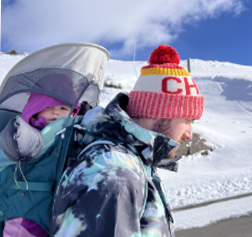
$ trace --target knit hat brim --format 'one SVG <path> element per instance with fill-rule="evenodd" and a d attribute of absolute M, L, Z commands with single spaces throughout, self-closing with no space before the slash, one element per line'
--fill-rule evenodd
<path fill-rule="evenodd" d="M 176 95 L 164 93 L 159 93 L 143 91 L 131 91 L 129 96 L 130 96 L 129 104 L 127 108 L 127 112 L 131 117 L 159 119 L 164 118 L 170 119 L 175 118 L 189 118 L 198 119 L 202 116 L 204 104 L 204 97 L 200 96 Z"/>

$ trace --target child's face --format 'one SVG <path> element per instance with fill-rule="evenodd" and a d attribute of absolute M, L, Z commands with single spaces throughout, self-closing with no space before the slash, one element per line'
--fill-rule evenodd
<path fill-rule="evenodd" d="M 71 107 L 66 105 L 62 105 L 58 106 L 55 106 L 49 107 L 43 110 L 37 114 L 37 119 L 38 119 L 42 116 L 44 117 L 46 121 L 46 125 L 50 124 L 51 123 L 59 118 L 64 117 L 68 117 L 69 113 L 70 113 Z"/>

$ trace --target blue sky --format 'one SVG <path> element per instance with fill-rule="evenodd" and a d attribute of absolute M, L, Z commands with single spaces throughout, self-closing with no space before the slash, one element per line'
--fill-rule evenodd
<path fill-rule="evenodd" d="M 32 52 L 51 45 L 68 42 L 84 42 L 95 43 L 105 47 L 110 51 L 112 59 L 129 60 L 134 60 L 134 48 L 136 48 L 135 55 L 135 61 L 147 61 L 153 49 L 162 44 L 167 44 L 176 48 L 182 59 L 193 58 L 208 60 L 226 61 L 246 65 L 252 65 L 252 32 L 251 28 L 252 18 L 252 4 L 250 0 L 154 0 L 129 0 L 125 1 L 111 0 L 99 0 L 95 1 L 81 0 L 70 1 L 66 0 L 2 0 L 1 19 L 2 26 L 1 45 L 1 51 L 6 52 L 14 48 L 19 52 Z"/>

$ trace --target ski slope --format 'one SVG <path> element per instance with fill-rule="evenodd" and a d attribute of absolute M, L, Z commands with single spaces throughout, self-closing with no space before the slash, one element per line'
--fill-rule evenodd
<path fill-rule="evenodd" d="M 207 140 L 207 143 L 213 147 L 213 151 L 207 156 L 203 156 L 199 153 L 185 157 L 179 161 L 179 169 L 178 173 L 174 173 L 159 169 L 159 173 L 162 179 L 172 208 L 199 203 L 240 194 L 252 192 L 252 146 L 251 142 L 252 134 L 252 67 L 234 64 L 227 62 L 209 61 L 205 61 L 197 59 L 191 59 L 191 74 L 195 80 L 202 94 L 205 98 L 205 104 L 203 116 L 200 121 L 195 121 L 193 130 Z M 211 211 L 203 208 L 199 208 L 193 211 L 187 212 L 175 213 L 175 228 L 183 229 L 197 226 L 195 221 L 200 223 L 198 225 L 206 225 L 221 219 L 225 219 L 231 216 L 239 216 L 252 212 L 251 198 L 247 198 L 242 201 L 236 200 L 229 201 L 225 206 L 215 204 Z M 120 61 L 110 60 L 107 65 L 107 69 L 105 75 L 105 80 L 117 85 L 121 83 L 122 89 L 104 88 L 101 95 L 101 105 L 105 106 L 118 92 L 123 91 L 129 92 L 133 87 L 142 66 L 147 65 L 147 62 L 140 62 Z M 0 83 L 11 67 L 26 55 L 20 55 L 14 56 L 10 55 L 0 54 Z M 180 65 L 186 68 L 187 62 L 182 60 Z M 191 220 L 193 213 L 194 211 L 194 221 Z"/>

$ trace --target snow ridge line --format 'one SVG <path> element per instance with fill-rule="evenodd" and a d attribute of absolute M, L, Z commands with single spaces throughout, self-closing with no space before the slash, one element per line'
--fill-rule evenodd
<path fill-rule="evenodd" d="M 188 210 L 205 206 L 210 205 L 216 203 L 224 202 L 227 201 L 232 200 L 239 199 L 247 197 L 252 196 L 252 192 L 248 192 L 250 193 L 241 194 L 228 197 L 224 198 L 216 199 L 199 203 L 195 204 L 186 205 L 177 207 L 176 208 L 172 208 L 172 212 L 178 212 Z"/>

